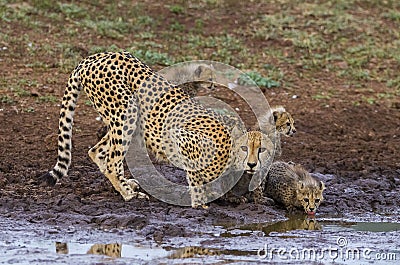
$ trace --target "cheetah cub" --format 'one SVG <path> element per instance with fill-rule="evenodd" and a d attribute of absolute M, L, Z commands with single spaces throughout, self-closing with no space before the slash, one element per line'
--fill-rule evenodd
<path fill-rule="evenodd" d="M 273 135 L 269 134 L 267 137 L 257 130 L 257 126 L 253 126 L 252 131 L 248 132 L 239 140 L 241 148 L 249 149 L 249 151 L 245 154 L 248 155 L 248 162 L 260 160 L 259 166 L 266 162 L 271 155 L 273 149 L 275 148 L 275 157 L 279 157 L 281 154 L 281 135 L 285 135 L 287 137 L 291 137 L 296 133 L 295 122 L 290 113 L 281 105 L 271 107 L 271 112 L 262 117 L 262 122 L 266 123 L 272 116 L 275 124 L 275 143 L 274 147 L 268 147 L 266 152 L 266 146 L 267 140 L 266 138 L 273 139 Z M 221 198 L 225 201 L 238 204 L 250 201 L 263 204 L 269 200 L 263 196 L 263 185 L 251 192 L 248 191 L 249 184 L 252 178 L 254 172 L 247 170 L 243 176 L 239 180 L 237 184 L 226 194 Z"/>
<path fill-rule="evenodd" d="M 271 117 L 271 113 L 275 124 L 276 133 L 275 142 L 276 140 L 275 147 L 275 157 L 280 157 L 282 152 L 281 149 L 281 136 L 283 135 L 287 137 L 292 137 L 296 133 L 295 122 L 290 113 L 286 111 L 286 109 L 281 105 L 271 107 L 271 112 L 266 114 L 265 116 L 261 118 L 263 123 L 267 122 Z M 270 134 L 269 136 L 271 139 L 272 137 Z"/>
<path fill-rule="evenodd" d="M 318 207 L 323 200 L 323 193 L 325 186 L 322 181 L 318 181 L 309 174 L 301 165 L 277 161 L 273 163 L 267 175 L 264 192 L 268 197 L 273 198 L 276 202 L 281 203 L 285 206 L 287 210 L 292 211 L 296 208 L 302 208 L 309 215 L 314 215 Z"/>
<path fill-rule="evenodd" d="M 163 76 L 168 80 L 174 84 L 178 85 L 181 89 L 191 97 L 195 97 L 200 90 L 204 89 L 208 90 L 214 87 L 213 81 L 217 80 L 216 79 L 215 70 L 212 65 L 192 63 L 182 63 L 180 68 L 176 71 L 171 73 L 168 75 L 164 74 Z"/>

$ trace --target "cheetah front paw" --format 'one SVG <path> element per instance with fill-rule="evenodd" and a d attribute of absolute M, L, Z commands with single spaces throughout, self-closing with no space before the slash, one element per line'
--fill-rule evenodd
<path fill-rule="evenodd" d="M 254 203 L 259 204 L 270 206 L 274 205 L 275 203 L 273 199 L 267 197 L 261 196 L 263 197 L 255 197 L 254 199 Z"/>
<path fill-rule="evenodd" d="M 137 181 L 138 180 L 132 179 L 128 179 L 126 182 L 130 187 L 133 191 L 135 191 L 139 189 L 140 187 Z"/>
<path fill-rule="evenodd" d="M 191 206 L 193 209 L 199 209 L 201 207 L 203 209 L 208 209 L 209 207 L 208 205 L 204 204 L 200 204 L 192 203 Z"/>
<path fill-rule="evenodd" d="M 125 201 L 128 201 L 134 198 L 142 199 L 146 199 L 149 200 L 149 196 L 147 194 L 138 191 L 140 187 L 138 183 L 135 179 L 128 179 L 127 182 L 129 188 L 126 195 L 122 195 Z"/>
<path fill-rule="evenodd" d="M 224 197 L 225 201 L 236 204 L 239 204 L 248 203 L 249 200 L 244 196 L 231 195 Z"/>
<path fill-rule="evenodd" d="M 127 195 L 122 195 L 124 200 L 127 201 L 129 201 L 133 199 L 133 198 L 144 199 L 149 200 L 149 196 L 146 194 L 142 192 L 132 191 L 134 192 L 132 192 Z"/>

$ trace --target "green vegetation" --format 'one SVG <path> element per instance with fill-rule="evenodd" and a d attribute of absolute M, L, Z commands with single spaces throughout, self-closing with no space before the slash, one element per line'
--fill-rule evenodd
<path fill-rule="evenodd" d="M 173 13 L 177 14 L 181 14 L 184 13 L 184 7 L 180 5 L 176 4 L 168 6 L 169 10 Z"/>
<path fill-rule="evenodd" d="M 49 102 L 54 103 L 58 102 L 59 99 L 56 97 L 52 95 L 48 95 L 44 96 L 39 96 L 38 99 L 39 102 Z"/>
<path fill-rule="evenodd" d="M 10 96 L 6 95 L 2 95 L 1 97 L 0 95 L 0 101 L 1 103 L 10 104 L 14 103 L 14 101 Z"/>
<path fill-rule="evenodd" d="M 45 72 L 69 73 L 83 57 L 97 52 L 127 50 L 157 69 L 180 61 L 202 59 L 219 61 L 239 68 L 245 72 L 261 87 L 294 90 L 301 84 L 320 88 L 317 82 L 306 80 L 317 80 L 322 77 L 335 81 L 337 86 L 345 85 L 350 88 L 339 92 L 351 94 L 352 89 L 369 87 L 372 82 L 381 88 L 360 101 L 375 104 L 384 101 L 396 99 L 400 93 L 400 79 L 398 70 L 400 66 L 400 1 L 359 0 L 307 1 L 278 0 L 273 3 L 257 0 L 247 4 L 230 1 L 211 0 L 193 1 L 169 0 L 161 4 L 148 2 L 139 4 L 124 0 L 116 3 L 107 1 L 86 1 L 80 2 L 40 0 L 21 1 L 0 0 L 0 21 L 2 28 L 0 35 L 0 55 L 7 60 L 18 62 L 17 68 L 33 69 L 33 76 L 27 74 L 18 79 L 6 77 L 2 84 L 1 103 L 10 103 L 22 97 L 28 97 L 31 90 L 37 84 L 21 83 L 21 80 L 38 79 Z M 310 97 L 319 100 L 329 100 L 331 94 L 327 90 Z M 238 15 L 226 11 L 240 8 L 240 4 L 247 6 Z M 38 102 L 54 102 L 46 97 Z M 52 82 L 58 85 L 63 82 L 55 78 Z M 248 21 L 242 17 L 251 17 Z"/>
<path fill-rule="evenodd" d="M 171 65 L 174 63 L 173 59 L 168 56 L 167 54 L 158 52 L 154 52 L 150 50 L 132 49 L 128 49 L 132 54 L 141 59 L 148 64 L 151 65 L 157 64 L 166 66 Z"/>
<path fill-rule="evenodd" d="M 329 99 L 333 96 L 332 95 L 331 93 L 320 92 L 320 93 L 313 95 L 312 94 L 312 99 L 319 100 Z"/>
<path fill-rule="evenodd" d="M 259 87 L 263 87 L 267 88 L 278 87 L 280 86 L 280 83 L 271 79 L 267 77 L 264 77 L 259 73 L 255 71 L 251 71 L 239 77 L 238 82 L 241 85 L 251 85 L 255 84 Z"/>

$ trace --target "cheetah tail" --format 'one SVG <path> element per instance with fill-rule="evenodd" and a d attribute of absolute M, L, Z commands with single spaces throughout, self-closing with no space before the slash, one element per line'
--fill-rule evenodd
<path fill-rule="evenodd" d="M 57 162 L 53 169 L 40 177 L 42 183 L 45 182 L 49 185 L 55 185 L 58 180 L 63 177 L 67 175 L 68 169 L 71 163 L 71 146 L 73 117 L 75 111 L 76 103 L 82 87 L 80 78 L 79 73 L 79 65 L 72 73 L 70 77 L 63 97 L 62 102 L 60 113 L 58 136 L 58 153 Z"/>

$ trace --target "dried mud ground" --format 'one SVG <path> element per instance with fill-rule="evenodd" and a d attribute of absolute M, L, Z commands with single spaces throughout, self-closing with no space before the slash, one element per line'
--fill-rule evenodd
<path fill-rule="evenodd" d="M 43 237 L 43 242 L 66 241 L 68 242 L 110 243 L 110 241 L 151 246 L 133 259 L 137 263 L 154 251 L 152 248 L 178 249 L 187 246 L 215 247 L 216 249 L 244 249 L 244 253 L 226 253 L 231 261 L 245 261 L 249 255 L 257 260 L 256 250 L 265 243 L 288 244 L 285 233 L 293 229 L 314 229 L 295 223 L 294 226 L 284 227 L 276 231 L 284 234 L 280 239 L 266 238 L 261 224 L 272 224 L 287 219 L 285 211 L 278 206 L 255 205 L 250 203 L 235 206 L 213 201 L 208 210 L 169 205 L 151 197 L 150 201 L 134 200 L 125 203 L 86 155 L 88 148 L 96 143 L 96 131 L 102 125 L 95 120 L 97 114 L 91 108 L 81 103 L 77 111 L 73 141 L 73 159 L 69 175 L 53 188 L 36 185 L 36 177 L 52 167 L 56 156 L 55 146 L 58 106 L 44 106 L 33 113 L 20 113 L 17 109 L 4 107 L 1 112 L 0 211 L 4 238 L 17 235 L 15 231 L 26 231 L 4 243 L 5 261 L 19 263 L 41 260 L 30 247 L 26 251 L 34 256 L 15 260 L 14 253 L 15 249 L 9 245 L 17 244 L 19 247 L 24 244 L 17 240 L 25 237 L 23 234 L 28 233 L 25 243 Z M 266 98 L 283 102 L 294 115 L 298 131 L 293 138 L 283 138 L 283 154 L 281 160 L 299 162 L 317 177 L 326 182 L 325 200 L 320 207 L 315 220 L 335 220 L 343 223 L 346 220 L 354 222 L 400 222 L 400 164 L 399 164 L 400 128 L 399 128 L 399 110 L 384 106 L 361 105 L 356 107 L 336 105 L 327 107 L 312 106 L 305 97 L 291 98 L 279 90 L 266 92 Z M 365 234 L 355 235 L 354 233 L 323 232 L 327 234 L 297 234 L 291 236 L 302 238 L 312 237 L 321 244 L 330 244 L 339 235 L 349 233 L 355 241 L 385 248 L 389 247 L 381 242 L 398 242 L 399 232 L 392 235 L 385 233 L 376 238 L 381 243 L 373 243 L 375 234 L 365 239 Z M 235 235 L 237 227 L 258 224 L 259 226 L 249 228 L 253 232 Z M 49 263 L 75 260 L 53 256 L 47 260 Z M 78 261 L 90 264 L 93 260 L 81 257 Z M 390 248 L 399 250 L 398 243 L 393 243 Z M 49 247 L 51 253 L 55 251 L 54 246 Z M 171 173 L 175 172 L 172 167 L 168 169 Z M 220 260 L 214 257 L 209 262 Z M 152 256 L 153 261 L 161 257 Z M 123 264 L 132 262 L 119 260 Z M 200 263 L 207 259 L 202 256 Z M 35 235 L 28 234 L 35 230 Z M 174 263 L 168 259 L 166 263 Z M 301 246 L 306 242 L 297 243 Z M 18 221 L 24 224 L 20 227 Z"/>
<path fill-rule="evenodd" d="M 396 263 L 400 258 L 400 194 L 400 100 L 395 92 L 391 98 L 368 102 L 368 98 L 388 91 L 385 81 L 371 76 L 370 81 L 355 82 L 352 76 L 342 76 L 318 64 L 311 68 L 301 64 L 302 53 L 307 52 L 280 36 L 270 39 L 251 39 L 239 32 L 236 37 L 250 46 L 250 51 L 283 71 L 285 81 L 291 85 L 266 89 L 264 93 L 271 105 L 284 105 L 296 121 L 297 134 L 291 138 L 283 138 L 281 160 L 300 163 L 315 176 L 326 183 L 325 200 L 321 205 L 314 220 L 305 220 L 303 215 L 289 216 L 277 205 L 258 205 L 250 203 L 235 205 L 212 201 L 208 210 L 170 205 L 156 199 L 124 201 L 89 158 L 86 151 L 97 142 L 96 132 L 102 126 L 96 119 L 97 115 L 83 94 L 79 100 L 74 122 L 72 164 L 68 176 L 53 188 L 37 185 L 37 177 L 53 167 L 57 154 L 57 133 L 59 105 L 68 76 L 67 71 L 60 64 L 64 58 L 55 47 L 62 38 L 74 53 L 86 56 L 94 45 L 126 47 L 139 36 L 135 30 L 116 38 L 93 33 L 93 29 L 85 29 L 69 17 L 54 21 L 46 12 L 52 12 L 52 5 L 43 12 L 31 12 L 33 3 L 8 4 L 8 9 L 27 11 L 21 15 L 9 18 L 14 13 L 6 14 L 0 19 L 2 31 L 0 58 L 1 79 L 0 102 L 0 263 L 13 264 L 59 264 L 220 263 L 256 263 L 262 261 L 288 262 L 286 257 L 261 259 L 257 252 L 266 245 L 275 248 L 326 248 L 338 245 L 338 239 L 347 239 L 349 247 L 369 247 L 376 253 L 395 252 L 395 259 L 381 259 L 381 264 Z M 237 1 L 238 6 L 230 7 L 228 1 L 226 8 L 210 9 L 209 19 L 202 9 L 189 9 L 194 18 L 203 18 L 205 25 L 219 25 L 206 28 L 205 32 L 211 36 L 237 28 L 237 23 L 247 24 L 251 14 L 282 12 L 281 5 L 266 1 Z M 176 39 L 159 39 L 167 32 L 180 35 L 167 27 L 176 20 L 188 27 L 196 20 L 171 7 L 170 11 L 157 1 L 147 1 L 143 12 L 153 18 L 168 18 L 153 29 L 154 43 L 163 48 L 163 52 L 183 50 Z M 361 32 L 371 33 L 377 42 L 389 43 L 397 36 L 387 31 L 377 32 L 361 23 L 358 32 L 351 29 L 330 33 L 325 39 L 335 42 L 342 33 L 349 38 L 348 46 L 357 46 Z M 127 245 L 134 256 L 118 259 L 82 255 L 95 243 L 107 244 L 117 242 Z M 398 61 L 372 58 L 363 67 L 379 76 L 390 70 L 398 77 Z M 167 257 L 190 246 L 219 250 L 221 254 L 172 259 Z M 366 4 L 368 12 L 353 11 L 353 6 L 337 13 L 350 12 L 356 21 L 363 22 L 382 13 L 378 6 Z M 287 7 L 291 7 L 296 27 L 314 24 L 308 22 L 313 16 L 305 16 L 300 12 L 305 5 L 293 5 L 288 0 Z M 206 46 L 200 49 L 203 60 L 230 45 L 225 44 L 220 47 Z M 57 241 L 70 243 L 70 255 L 56 255 L 54 246 Z M 397 22 L 379 19 L 376 28 L 398 31 Z M 264 53 L 269 46 L 281 52 L 291 60 L 279 61 L 276 56 Z M 95 15 L 104 12 L 107 1 L 99 1 L 100 7 L 95 6 L 91 9 Z M 344 258 L 324 257 L 321 262 L 350 263 Z M 231 62 L 236 64 L 248 56 L 236 57 L 240 49 L 233 51 Z M 365 230 L 352 227 L 360 223 L 374 225 Z M 308 264 L 319 261 L 294 259 L 289 262 Z M 345 61 L 337 61 L 337 67 L 345 69 L 349 67 Z M 166 165 L 170 174 L 181 173 Z M 125 11 L 129 8 L 114 8 L 115 12 Z M 292 24 L 278 28 L 291 30 Z M 11 90 L 18 85 L 23 87 L 20 91 Z M 318 49 L 307 51 L 311 54 L 319 53 Z M 159 71 L 161 65 L 150 65 Z M 396 45 L 386 49 L 394 52 Z M 352 264 L 363 264 L 359 259 Z M 45 47 L 54 49 L 50 54 Z M 125 14 L 117 14 L 118 20 Z M 34 52 L 36 46 L 41 48 Z"/>

